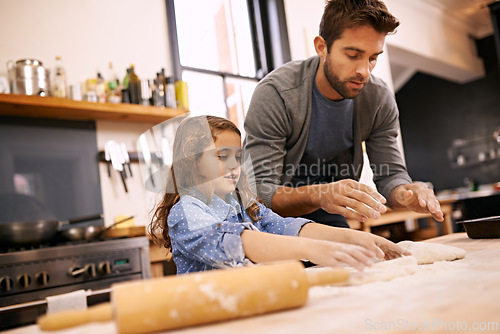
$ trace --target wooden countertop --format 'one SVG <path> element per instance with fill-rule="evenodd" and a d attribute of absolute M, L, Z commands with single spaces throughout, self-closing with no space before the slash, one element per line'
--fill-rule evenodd
<path fill-rule="evenodd" d="M 428 326 L 424 333 L 441 333 L 458 332 L 450 330 L 442 330 L 442 326 L 448 325 L 448 329 L 457 324 L 470 326 L 481 323 L 496 322 L 496 330 L 488 331 L 481 331 L 481 333 L 500 333 L 500 239 L 485 239 L 477 240 L 469 239 L 465 233 L 457 233 L 431 239 L 426 242 L 436 242 L 463 248 L 467 251 L 466 258 L 458 261 L 421 266 L 422 270 L 414 274 L 383 282 L 375 282 L 365 285 L 345 287 L 311 287 L 308 303 L 300 309 L 184 330 L 182 334 L 223 333 L 339 333 L 345 334 L 413 332 L 410 326 Z M 381 330 L 384 325 L 393 326 L 390 330 Z M 459 332 L 462 333 L 480 333 L 476 330 Z"/>
<path fill-rule="evenodd" d="M 452 262 L 442 262 L 419 267 L 417 272 L 412 275 L 396 278 L 389 281 L 379 281 L 363 285 L 342 287 L 338 286 L 315 287 L 310 289 L 308 303 L 303 307 L 298 309 L 192 328 L 167 333 L 197 334 L 242 333 L 341 333 L 345 334 L 413 332 L 438 333 L 458 332 L 463 333 L 500 333 L 500 239 L 469 239 L 465 233 L 456 233 L 432 239 L 426 241 L 461 247 L 467 251 L 465 259 Z M 113 322 L 99 324 L 90 324 L 57 333 L 71 334 L 96 332 L 103 333 L 116 333 Z M 19 333 L 41 333 L 34 325 L 6 332 L 10 334 Z M 479 331 L 472 326 L 497 326 L 492 330 Z"/>

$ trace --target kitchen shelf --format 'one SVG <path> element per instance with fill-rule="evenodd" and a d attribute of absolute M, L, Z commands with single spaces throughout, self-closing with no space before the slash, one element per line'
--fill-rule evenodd
<path fill-rule="evenodd" d="M 186 111 L 179 109 L 163 108 L 130 104 L 97 103 L 58 98 L 9 94 L 0 94 L 0 115 L 7 116 L 14 116 L 44 118 L 52 118 L 72 120 L 106 120 L 138 122 L 160 123 L 169 119 L 186 113 Z"/>

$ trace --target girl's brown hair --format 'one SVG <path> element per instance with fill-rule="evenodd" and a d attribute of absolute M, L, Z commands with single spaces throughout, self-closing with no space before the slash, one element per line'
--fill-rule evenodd
<path fill-rule="evenodd" d="M 171 250 L 171 244 L 167 220 L 170 211 L 174 204 L 178 202 L 181 196 L 192 193 L 194 187 L 205 197 L 201 199 L 208 203 L 211 199 L 209 194 L 201 186 L 205 181 L 197 170 L 199 161 L 205 148 L 212 144 L 220 133 L 226 131 L 232 131 L 241 137 L 241 133 L 234 123 L 226 119 L 214 116 L 199 116 L 188 118 L 181 122 L 176 132 L 173 147 L 173 164 L 171 168 L 171 176 L 166 183 L 171 183 L 173 187 L 167 184 L 167 189 L 174 189 L 174 192 L 166 192 L 162 200 L 154 210 L 152 220 L 148 227 L 148 231 L 156 243 L 164 246 L 167 250 Z M 235 193 L 241 203 L 245 206 L 247 214 L 251 217 L 253 222 L 261 219 L 257 216 L 259 209 L 255 196 L 250 188 L 246 174 L 242 171 Z M 161 233 L 162 239 L 155 232 Z"/>
<path fill-rule="evenodd" d="M 390 13 L 384 3 L 378 0 L 331 0 L 326 4 L 319 28 L 319 35 L 325 39 L 328 53 L 334 41 L 340 38 L 345 29 L 359 26 L 368 25 L 374 28 L 377 32 L 385 34 L 393 33 L 399 25 L 399 21 Z"/>

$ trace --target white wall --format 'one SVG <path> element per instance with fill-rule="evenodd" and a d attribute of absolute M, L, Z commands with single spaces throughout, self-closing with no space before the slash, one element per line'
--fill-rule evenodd
<path fill-rule="evenodd" d="M 49 69 L 53 66 L 55 55 L 61 55 L 67 72 L 68 84 L 73 84 L 96 76 L 97 71 L 104 71 L 103 76 L 107 73 L 108 62 L 112 62 L 119 77 L 123 78 L 126 68 L 133 62 L 139 78 L 153 78 L 163 66 L 169 74 L 169 54 L 165 4 L 163 0 L 46 0 L 42 1 L 26 0 L 0 0 L 0 75 L 6 76 L 6 62 L 11 59 L 33 58 L 41 60 Z M 113 170 L 111 178 L 108 177 L 105 163 L 99 163 L 105 220 L 106 225 L 110 225 L 116 215 L 134 215 L 138 225 L 145 225 L 156 194 L 149 193 L 144 189 L 138 165 L 132 164 L 134 178 L 126 180 L 130 192 L 125 193 L 118 174 Z M 101 121 L 97 121 L 98 150 L 103 150 L 105 141 L 112 139 L 125 143 L 129 151 L 137 151 L 136 142 L 140 134 L 150 128 L 153 124 Z"/>
<path fill-rule="evenodd" d="M 431 6 L 428 2 L 421 0 L 384 0 L 388 8 L 402 23 L 398 28 L 397 33 L 387 38 L 388 49 L 391 56 L 391 61 L 399 65 L 412 68 L 441 78 L 460 83 L 468 82 L 484 76 L 484 69 L 482 60 L 478 57 L 473 39 L 469 36 L 469 29 L 464 22 L 458 20 L 442 9 Z"/>
<path fill-rule="evenodd" d="M 314 47 L 313 40 L 319 33 L 319 25 L 325 5 L 325 0 L 310 0 L 306 1 L 302 0 L 286 0 L 284 1 L 291 56 L 292 60 L 306 59 L 316 54 Z"/>

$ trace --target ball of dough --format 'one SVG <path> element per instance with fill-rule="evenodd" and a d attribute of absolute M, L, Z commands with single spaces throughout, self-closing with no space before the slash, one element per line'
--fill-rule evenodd
<path fill-rule="evenodd" d="M 430 264 L 439 261 L 451 261 L 464 258 L 466 251 L 460 248 L 436 243 L 406 241 L 402 241 L 396 244 L 406 250 L 410 252 L 417 260 L 418 264 Z"/>

